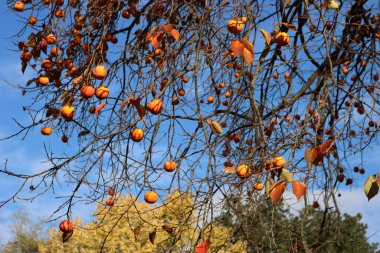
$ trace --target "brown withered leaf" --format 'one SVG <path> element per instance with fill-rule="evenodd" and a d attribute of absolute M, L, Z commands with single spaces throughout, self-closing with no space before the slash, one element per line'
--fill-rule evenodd
<path fill-rule="evenodd" d="M 152 41 L 151 42 L 153 47 L 155 48 L 159 46 L 164 34 L 161 32 L 159 33 L 153 37 Z"/>
<path fill-rule="evenodd" d="M 365 183 L 364 184 L 363 188 L 366 195 L 368 199 L 368 201 L 372 198 L 378 194 L 379 189 L 379 185 L 377 182 L 376 175 L 370 175 L 367 179 Z"/>
<path fill-rule="evenodd" d="M 251 65 L 254 59 L 254 55 L 253 52 L 252 52 L 248 50 L 246 49 L 248 48 L 244 48 L 243 53 L 243 57 L 244 61 L 247 65 Z"/>
<path fill-rule="evenodd" d="M 318 165 L 323 159 L 324 154 L 323 153 L 319 148 L 311 148 L 305 150 L 305 155 L 304 157 L 307 162 L 307 164 L 309 168 L 313 165 Z"/>
<path fill-rule="evenodd" d="M 283 180 L 279 180 L 270 187 L 272 188 L 269 188 L 268 192 L 269 194 L 278 186 L 286 182 Z"/>
<path fill-rule="evenodd" d="M 243 39 L 244 47 L 246 49 L 251 52 L 255 51 L 254 50 L 254 47 L 252 43 L 247 39 Z"/>
<path fill-rule="evenodd" d="M 227 168 L 223 168 L 222 171 L 228 174 L 234 173 L 233 172 L 237 169 L 234 167 L 225 167 Z"/>
<path fill-rule="evenodd" d="M 300 182 L 296 180 L 293 180 L 292 183 L 293 192 L 297 199 L 299 201 L 301 197 L 305 195 L 307 187 L 306 184 Z"/>
<path fill-rule="evenodd" d="M 327 141 L 319 146 L 320 150 L 320 151 L 324 153 L 329 151 L 331 148 L 333 141 L 331 140 L 327 140 Z"/>
<path fill-rule="evenodd" d="M 137 227 L 133 229 L 133 230 L 135 241 L 137 241 L 139 234 L 140 236 L 142 226 L 140 225 L 137 226 Z"/>
<path fill-rule="evenodd" d="M 125 99 L 121 104 L 119 109 L 118 112 L 120 113 L 124 110 L 125 106 L 129 104 L 129 99 Z"/>
<path fill-rule="evenodd" d="M 174 38 L 174 39 L 178 41 L 180 37 L 180 34 L 178 30 L 174 29 L 173 28 L 170 32 L 170 33 Z"/>
<path fill-rule="evenodd" d="M 62 240 L 64 244 L 66 242 L 72 237 L 73 233 L 74 232 L 63 232 L 62 236 Z"/>
<path fill-rule="evenodd" d="M 208 125 L 209 124 L 212 131 L 214 133 L 220 135 L 218 134 L 223 134 L 223 132 L 222 128 L 218 122 L 216 121 L 211 120 L 207 120 Z"/>
<path fill-rule="evenodd" d="M 293 25 L 288 23 L 283 22 L 282 25 L 291 30 L 297 31 L 295 30 L 297 30 L 296 26 Z"/>
<path fill-rule="evenodd" d="M 166 32 L 169 32 L 170 33 L 173 28 L 173 25 L 171 24 L 164 24 L 166 25 L 162 25 L 162 30 Z"/>
<path fill-rule="evenodd" d="M 172 236 L 174 236 L 175 232 L 175 226 L 169 224 L 165 224 L 161 226 L 163 227 L 162 228 L 168 233 Z"/>
<path fill-rule="evenodd" d="M 156 235 L 156 228 L 155 230 L 149 233 L 149 239 L 152 244 L 154 244 L 155 239 Z"/>
<path fill-rule="evenodd" d="M 263 36 L 265 40 L 267 45 L 269 45 L 271 41 L 271 35 L 269 33 L 262 29 L 259 29 L 259 30 Z"/>
<path fill-rule="evenodd" d="M 106 104 L 107 103 L 101 103 L 103 104 L 99 104 L 96 109 L 94 114 L 97 115 L 98 115 L 101 110 L 103 109 Z"/>
<path fill-rule="evenodd" d="M 271 200 L 274 206 L 276 206 L 281 199 L 284 192 L 286 188 L 286 183 L 282 182 L 284 183 L 279 184 L 273 188 L 273 189 L 270 193 Z"/>
<path fill-rule="evenodd" d="M 150 32 L 149 31 L 146 37 L 146 41 L 151 41 L 153 39 L 155 32 L 160 28 L 157 26 L 158 25 L 154 26 Z"/>
<path fill-rule="evenodd" d="M 237 39 L 233 39 L 231 42 L 230 48 L 229 48 L 231 52 L 235 55 L 234 56 L 238 57 L 239 56 L 243 53 L 244 49 L 244 42 L 241 41 Z"/>

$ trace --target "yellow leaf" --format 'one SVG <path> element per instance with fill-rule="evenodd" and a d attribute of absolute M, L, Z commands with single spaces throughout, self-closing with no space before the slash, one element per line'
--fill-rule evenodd
<path fill-rule="evenodd" d="M 228 168 L 223 168 L 222 171 L 228 174 L 230 174 L 234 172 L 236 168 L 234 167 L 226 167 Z"/>
<path fill-rule="evenodd" d="M 243 57 L 244 61 L 247 65 L 251 65 L 254 59 L 254 57 L 253 53 L 246 48 L 244 48 L 243 53 Z"/>

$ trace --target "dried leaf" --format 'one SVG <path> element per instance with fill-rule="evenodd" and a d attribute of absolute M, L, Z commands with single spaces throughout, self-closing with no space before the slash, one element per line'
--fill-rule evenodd
<path fill-rule="evenodd" d="M 271 200 L 274 206 L 276 206 L 281 199 L 284 192 L 286 188 L 286 184 L 285 183 L 281 183 L 274 187 L 274 188 L 270 193 Z"/>
<path fill-rule="evenodd" d="M 152 244 L 154 244 L 155 239 L 156 235 L 156 228 L 155 230 L 149 233 L 149 239 Z"/>
<path fill-rule="evenodd" d="M 156 25 L 157 26 L 154 26 L 150 32 L 149 31 L 146 37 L 146 41 L 151 41 L 153 38 L 154 33 L 160 28 Z"/>
<path fill-rule="evenodd" d="M 282 168 L 281 173 L 279 178 L 287 183 L 291 183 L 292 181 L 292 174 L 289 170 L 285 169 L 283 169 Z"/>
<path fill-rule="evenodd" d="M 207 122 L 210 126 L 211 129 L 213 133 L 218 134 L 223 134 L 223 132 L 222 128 L 218 122 L 217 121 L 209 120 Z"/>
<path fill-rule="evenodd" d="M 307 187 L 306 184 L 300 182 L 296 180 L 293 180 L 292 183 L 293 192 L 297 199 L 299 201 L 301 197 L 305 195 Z"/>
<path fill-rule="evenodd" d="M 121 104 L 118 112 L 120 113 L 124 110 L 125 106 L 129 104 L 129 99 L 125 99 Z"/>
<path fill-rule="evenodd" d="M 180 34 L 178 30 L 174 29 L 173 28 L 170 32 L 170 33 L 174 38 L 175 39 L 178 41 L 180 37 Z"/>
<path fill-rule="evenodd" d="M 163 33 L 161 32 L 159 33 L 153 37 L 152 41 L 151 42 L 153 47 L 155 48 L 159 46 L 160 45 L 160 41 L 161 41 L 163 37 Z"/>
<path fill-rule="evenodd" d="M 228 174 L 234 173 L 233 172 L 237 169 L 234 167 L 226 167 L 228 168 L 223 168 L 222 171 Z"/>
<path fill-rule="evenodd" d="M 64 244 L 66 242 L 72 237 L 73 233 L 74 232 L 63 232 L 62 236 L 62 240 Z"/>
<path fill-rule="evenodd" d="M 21 61 L 21 69 L 22 73 L 24 73 L 27 67 L 27 62 L 25 61 Z"/>
<path fill-rule="evenodd" d="M 329 151 L 331 148 L 333 141 L 331 140 L 327 140 L 326 142 L 319 146 L 320 151 L 324 153 Z"/>
<path fill-rule="evenodd" d="M 82 131 L 78 134 L 78 138 L 79 137 L 86 135 L 90 133 L 90 131 L 86 130 Z"/>
<path fill-rule="evenodd" d="M 162 227 L 164 230 L 172 236 L 174 236 L 175 230 L 175 226 L 168 224 L 164 224 Z"/>
<path fill-rule="evenodd" d="M 243 39 L 244 47 L 244 48 L 253 53 L 254 49 L 254 47 L 252 43 L 247 39 Z"/>
<path fill-rule="evenodd" d="M 140 225 L 137 226 L 137 227 L 133 229 L 133 230 L 135 241 L 137 241 L 139 234 L 140 236 L 142 226 Z"/>
<path fill-rule="evenodd" d="M 259 29 L 259 30 L 263 36 L 267 44 L 268 45 L 269 45 L 271 41 L 271 37 L 269 33 L 262 29 Z"/>
<path fill-rule="evenodd" d="M 367 179 L 364 185 L 364 191 L 368 199 L 368 201 L 372 198 L 377 195 L 379 190 L 379 186 L 376 179 L 376 175 L 370 175 Z"/>
<path fill-rule="evenodd" d="M 99 114 L 100 110 L 102 110 L 105 105 L 106 107 L 106 103 L 101 103 L 103 104 L 98 105 L 95 110 L 95 113 L 94 113 L 97 117 Z"/>
<path fill-rule="evenodd" d="M 244 43 L 242 41 L 235 39 L 233 40 L 232 41 L 229 49 L 231 50 L 234 55 L 234 56 L 238 57 L 239 56 L 243 53 L 244 49 Z"/>
<path fill-rule="evenodd" d="M 310 149 L 306 149 L 305 151 L 305 155 L 304 157 L 307 162 L 309 168 L 310 168 L 312 164 L 317 165 L 321 162 L 322 162 L 324 154 L 321 152 L 320 148 L 312 148 Z"/>
<path fill-rule="evenodd" d="M 254 54 L 250 51 L 245 48 L 244 47 L 243 53 L 243 57 L 244 61 L 247 65 L 251 65 L 254 59 Z"/>
<path fill-rule="evenodd" d="M 195 249 L 195 253 L 207 253 L 209 249 L 211 244 L 210 239 L 209 241 L 208 239 L 203 242 L 198 244 Z"/>
<path fill-rule="evenodd" d="M 272 186 L 268 191 L 270 194 L 272 192 L 274 188 L 275 188 L 279 185 L 285 182 L 284 180 L 280 180 L 278 181 L 272 185 Z"/>
<path fill-rule="evenodd" d="M 293 24 L 285 23 L 286 22 L 282 23 L 282 25 L 291 30 L 297 31 L 295 30 L 297 30 L 296 26 L 292 25 Z"/>
<path fill-rule="evenodd" d="M 162 25 L 162 30 L 166 32 L 171 32 L 172 28 L 173 30 L 173 25 L 171 24 L 164 24 L 166 25 Z"/>
<path fill-rule="evenodd" d="M 270 193 L 270 191 L 275 183 L 273 178 L 270 178 L 266 180 L 265 185 L 265 190 L 267 195 L 271 194 Z"/>

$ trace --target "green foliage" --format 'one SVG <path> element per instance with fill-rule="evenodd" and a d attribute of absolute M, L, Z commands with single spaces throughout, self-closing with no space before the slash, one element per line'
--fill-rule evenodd
<path fill-rule="evenodd" d="M 32 221 L 31 217 L 24 211 L 20 212 L 15 212 L 10 232 L 12 235 L 12 239 L 0 249 L 1 252 L 8 253 L 33 253 L 38 252 L 38 245 L 41 240 L 41 236 L 43 229 L 40 223 Z"/>
<path fill-rule="evenodd" d="M 378 252 L 378 243 L 369 243 L 366 237 L 367 225 L 360 222 L 362 217 L 359 213 L 353 217 L 345 213 L 343 216 L 338 215 L 338 212 L 331 209 L 321 210 L 309 206 L 301 211 L 297 216 L 293 214 L 281 204 L 275 208 L 267 198 L 262 197 L 254 202 L 259 204 L 252 205 L 252 202 L 243 203 L 239 199 L 226 201 L 227 209 L 217 219 L 217 223 L 223 226 L 234 228 L 233 237 L 247 242 L 248 246 L 247 252 L 272 252 L 275 250 L 279 252 L 305 252 L 306 247 L 312 252 L 331 253 L 335 252 L 356 253 L 369 253 Z"/>

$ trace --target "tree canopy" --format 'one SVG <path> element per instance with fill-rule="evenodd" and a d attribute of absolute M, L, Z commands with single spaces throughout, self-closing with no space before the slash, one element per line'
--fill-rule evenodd
<path fill-rule="evenodd" d="M 189 193 L 194 201 L 193 210 L 202 224 L 211 224 L 217 210 L 222 208 L 216 195 L 228 200 L 237 195 L 256 199 L 266 193 L 275 207 L 279 204 L 286 189 L 291 188 L 298 201 L 307 193 L 317 192 L 319 197 L 303 198 L 305 207 L 317 198 L 332 205 L 341 221 L 335 194 L 343 184 L 350 185 L 356 180 L 355 173 L 366 174 L 363 162 L 367 150 L 375 144 L 379 131 L 379 65 L 380 15 L 378 2 L 369 0 L 295 0 L 203 1 L 73 0 L 7 0 L 9 8 L 23 24 L 14 38 L 14 47 L 20 50 L 21 70 L 31 69 L 35 75 L 28 82 L 17 84 L 25 98 L 23 109 L 31 122 L 26 125 L 18 122 L 19 131 L 5 139 L 16 138 L 37 130 L 50 141 L 68 143 L 64 149 L 46 146 L 49 168 L 29 173 L 17 173 L 5 163 L 0 173 L 20 179 L 20 189 L 0 203 L 0 207 L 15 199 L 33 199 L 47 192 L 60 196 L 54 189 L 64 184 L 65 198 L 57 208 L 54 219 L 67 219 L 60 227 L 69 237 L 72 233 L 72 221 L 75 216 L 75 204 L 81 202 L 110 205 L 123 194 L 131 193 L 158 207 L 170 205 L 166 194 L 176 189 Z M 379 192 L 379 175 L 369 176 L 364 186 L 364 193 L 369 200 Z M 202 226 L 199 236 L 185 242 L 191 248 L 207 240 L 206 226 Z M 302 233 L 302 248 L 310 248 L 309 242 Z M 189 233 L 184 226 L 176 236 L 181 244 L 182 233 Z M 109 187 L 115 192 L 107 203 Z M 300 230 L 306 229 L 306 220 L 301 220 Z M 123 214 L 118 214 L 115 221 L 122 222 Z M 337 227 L 338 242 L 342 227 Z M 139 222 L 150 223 L 139 216 Z M 268 229 L 273 232 L 273 223 Z"/>

